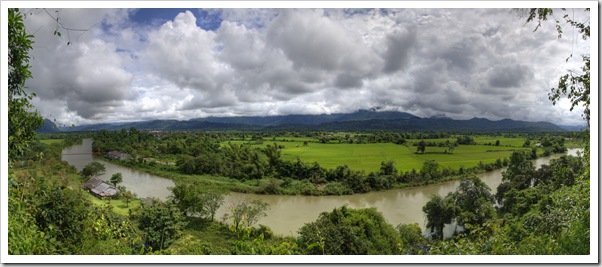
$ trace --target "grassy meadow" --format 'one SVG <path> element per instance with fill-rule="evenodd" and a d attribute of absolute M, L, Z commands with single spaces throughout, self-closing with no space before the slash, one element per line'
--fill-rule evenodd
<path fill-rule="evenodd" d="M 426 147 L 425 154 L 416 154 L 416 147 L 411 145 L 419 140 L 407 140 L 406 145 L 401 145 L 390 143 L 355 144 L 343 143 L 320 143 L 310 138 L 292 138 L 278 137 L 274 139 L 266 138 L 263 143 L 253 145 L 259 147 L 264 147 L 275 143 L 284 146 L 280 154 L 283 160 L 294 161 L 298 158 L 307 163 L 317 162 L 323 167 L 328 169 L 347 164 L 353 170 L 363 170 L 367 172 L 374 172 L 379 171 L 381 162 L 392 160 L 397 170 L 408 171 L 413 169 L 420 170 L 425 160 L 434 160 L 442 166 L 457 169 L 461 167 L 467 168 L 477 166 L 480 161 L 486 164 L 494 162 L 498 159 L 509 158 L 513 151 L 519 150 L 530 151 L 530 148 L 522 148 L 525 138 L 513 138 L 497 136 L 475 136 L 474 139 L 477 145 L 458 145 L 452 153 L 446 153 L 447 147 Z M 437 143 L 446 141 L 455 142 L 456 138 L 446 139 L 424 139 L 424 141 Z M 233 140 L 222 143 L 242 144 L 248 141 Z M 486 144 L 495 144 L 496 140 L 500 140 L 500 146 L 488 145 Z M 308 140 L 308 145 L 304 147 L 303 142 Z M 283 139 L 288 140 L 283 143 Z"/>

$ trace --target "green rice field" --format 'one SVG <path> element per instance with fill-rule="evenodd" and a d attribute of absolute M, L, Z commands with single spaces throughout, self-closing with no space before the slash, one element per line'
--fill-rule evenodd
<path fill-rule="evenodd" d="M 298 157 L 304 162 L 310 163 L 317 162 L 323 167 L 328 169 L 347 164 L 351 169 L 369 172 L 379 171 L 381 162 L 392 160 L 397 170 L 406 171 L 414 169 L 420 170 L 425 160 L 434 160 L 442 166 L 457 169 L 461 167 L 467 168 L 477 166 L 480 161 L 486 164 L 494 162 L 498 159 L 509 158 L 514 150 L 530 151 L 530 148 L 523 148 L 524 138 L 509 138 L 481 136 L 474 138 L 478 145 L 460 145 L 451 153 L 445 153 L 446 147 L 426 147 L 425 154 L 415 154 L 416 147 L 411 145 L 419 140 L 407 140 L 407 146 L 390 143 L 356 144 L 343 143 L 339 144 L 332 143 L 326 144 L 315 142 L 315 139 L 301 138 L 289 138 L 287 142 L 281 142 L 282 138 L 276 138 L 276 142 L 268 139 L 262 144 L 253 146 L 263 147 L 269 144 L 283 145 L 281 156 L 283 160 L 295 161 Z M 500 146 L 482 145 L 489 143 L 494 143 L 500 139 Z M 446 139 L 425 140 L 425 141 L 440 142 L 445 142 Z M 246 143 L 243 141 L 229 141 L 235 144 Z M 310 141 L 307 146 L 302 145 L 304 141 Z M 456 141 L 455 138 L 449 138 L 450 142 Z"/>

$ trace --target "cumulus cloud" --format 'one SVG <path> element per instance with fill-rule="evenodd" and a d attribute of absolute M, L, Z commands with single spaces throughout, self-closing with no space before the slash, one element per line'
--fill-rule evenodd
<path fill-rule="evenodd" d="M 27 84 L 39 96 L 34 102 L 44 116 L 56 118 L 61 124 L 162 119 L 187 119 L 210 116 L 305 114 L 348 112 L 375 107 L 409 112 L 419 116 L 430 116 L 443 113 L 452 118 L 463 119 L 482 117 L 493 119 L 509 118 L 534 121 L 549 120 L 556 123 L 580 123 L 579 112 L 570 113 L 548 102 L 547 93 L 567 68 L 577 69 L 578 59 L 565 64 L 564 59 L 571 53 L 589 53 L 588 43 L 556 38 L 554 25 L 545 25 L 536 32 L 507 9 L 191 9 L 170 17 L 150 18 L 151 24 L 135 21 L 136 10 L 120 9 L 64 9 L 50 14 L 59 16 L 67 27 L 90 29 L 83 32 L 65 32 L 61 37 L 53 36 L 54 22 L 43 10 L 34 10 L 26 19 L 27 28 L 36 36 L 32 59 L 33 77 Z"/>

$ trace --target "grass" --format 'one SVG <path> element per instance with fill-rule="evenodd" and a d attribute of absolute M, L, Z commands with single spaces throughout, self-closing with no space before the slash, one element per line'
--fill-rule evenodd
<path fill-rule="evenodd" d="M 265 141 L 255 147 L 264 147 L 269 144 L 277 143 L 284 146 L 281 153 L 282 160 L 294 161 L 298 158 L 307 163 L 318 162 L 323 168 L 332 169 L 345 164 L 355 170 L 363 170 L 367 172 L 379 172 L 381 162 L 391 160 L 395 162 L 395 166 L 398 170 L 407 171 L 414 169 L 420 170 L 425 160 L 434 160 L 442 166 L 457 169 L 461 167 L 467 168 L 477 166 L 479 162 L 488 163 L 494 162 L 498 159 L 509 158 L 513 151 L 517 150 L 530 151 L 530 148 L 523 148 L 524 138 L 513 138 L 494 136 L 476 136 L 475 141 L 479 145 L 461 145 L 455 148 L 453 153 L 444 153 L 448 148 L 440 147 L 427 147 L 424 154 L 415 154 L 416 148 L 410 144 L 419 140 L 407 140 L 408 146 L 386 143 L 364 144 L 350 144 L 346 143 L 336 144 L 324 144 L 316 142 L 310 142 L 308 146 L 303 146 L 303 141 L 307 141 L 307 138 L 300 138 L 294 142 L 280 142 L 281 138 L 276 138 L 276 141 Z M 446 139 L 429 139 L 424 141 L 436 142 L 456 141 L 455 137 Z M 496 140 L 500 140 L 500 146 L 494 146 L 484 145 L 490 143 L 495 144 Z M 246 143 L 245 141 L 230 141 L 234 144 Z"/>
<path fill-rule="evenodd" d="M 142 202 L 138 199 L 132 199 L 130 202 L 128 207 L 123 199 L 111 199 L 110 202 L 106 200 L 102 200 L 98 198 L 87 192 L 84 193 L 90 201 L 95 205 L 103 207 L 112 206 L 113 211 L 118 214 L 125 216 L 129 216 L 129 210 L 140 206 Z"/>
<path fill-rule="evenodd" d="M 58 144 L 63 142 L 63 139 L 47 139 L 43 140 L 40 140 L 41 143 L 49 145 L 54 144 Z"/>

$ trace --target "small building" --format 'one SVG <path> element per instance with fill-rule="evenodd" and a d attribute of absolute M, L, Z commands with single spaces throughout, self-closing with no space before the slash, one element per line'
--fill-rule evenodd
<path fill-rule="evenodd" d="M 92 177 L 92 178 L 85 182 L 82 186 L 84 188 L 89 190 L 92 194 L 101 199 L 105 197 L 112 197 L 118 194 L 119 190 L 111 185 L 96 177 Z"/>
<path fill-rule="evenodd" d="M 107 158 L 115 160 L 127 160 L 132 158 L 133 157 L 129 154 L 121 151 L 111 151 L 106 154 Z"/>

